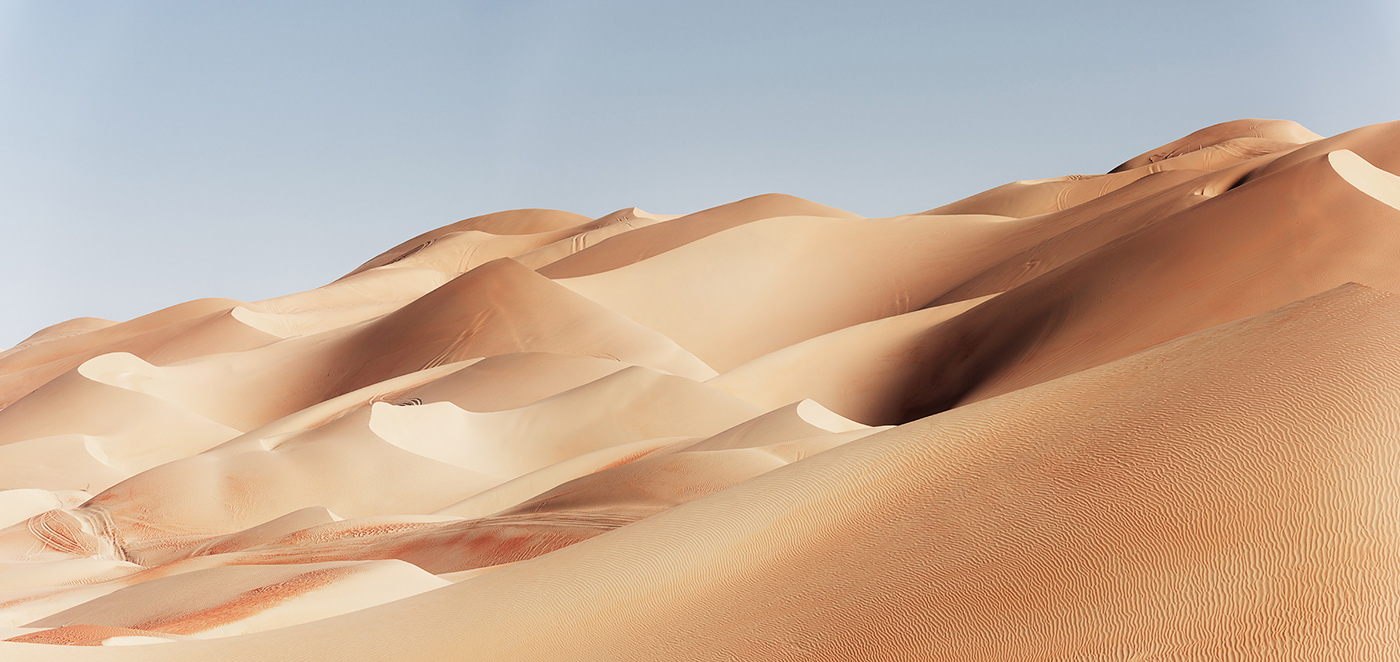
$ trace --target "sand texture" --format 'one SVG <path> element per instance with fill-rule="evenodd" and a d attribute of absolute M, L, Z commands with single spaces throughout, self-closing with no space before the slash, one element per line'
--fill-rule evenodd
<path fill-rule="evenodd" d="M 41 330 L 0 358 L 0 660 L 1382 660 L 1400 656 L 1400 296 L 1400 121 L 1323 138 L 1290 121 L 1238 120 L 1209 127 L 1128 159 L 1107 173 L 1014 182 L 928 211 L 874 219 L 786 195 L 763 195 L 683 215 L 626 208 L 599 218 L 540 208 L 485 214 L 417 235 L 323 287 L 263 301 L 197 299 L 124 322 L 82 317 Z"/>

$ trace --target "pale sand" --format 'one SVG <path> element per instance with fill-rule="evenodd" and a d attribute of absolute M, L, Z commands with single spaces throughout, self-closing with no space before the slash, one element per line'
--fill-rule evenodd
<path fill-rule="evenodd" d="M 1242 120 L 1215 125 L 1129 159 L 1109 173 L 1016 182 L 918 214 L 872 219 L 787 195 L 764 195 L 680 216 L 625 208 L 598 218 L 545 209 L 482 215 L 418 235 L 323 287 L 263 301 L 197 300 L 124 322 L 84 318 L 53 325 L 0 355 L 0 653 L 0 660 L 494 659 L 505 660 L 910 659 L 1384 659 L 1400 655 L 1400 510 L 1400 303 L 1386 292 L 1400 291 L 1400 123 L 1373 125 L 1325 139 L 1290 121 Z"/>

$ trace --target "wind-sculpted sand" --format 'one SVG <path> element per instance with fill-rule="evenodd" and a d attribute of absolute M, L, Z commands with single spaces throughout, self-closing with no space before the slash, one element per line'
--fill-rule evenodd
<path fill-rule="evenodd" d="M 920 213 L 873 219 L 788 196 L 766 195 L 678 216 L 626 208 L 596 219 L 556 210 L 489 213 L 418 235 L 321 288 L 264 301 L 195 300 L 125 322 L 82 318 L 46 328 L 0 357 L 0 660 L 568 660 L 1393 659 L 1400 653 L 1400 297 L 1400 122 L 1323 138 L 1290 121 L 1240 120 L 1210 127 L 1127 160 L 1107 174 L 1016 182 Z"/>

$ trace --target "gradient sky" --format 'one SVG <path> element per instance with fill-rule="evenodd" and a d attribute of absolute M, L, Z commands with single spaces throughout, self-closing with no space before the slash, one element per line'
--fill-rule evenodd
<path fill-rule="evenodd" d="M 464 217 L 510 208 L 551 207 L 597 216 L 632 204 L 660 214 L 687 212 L 765 192 L 786 192 L 873 217 L 924 210 L 1011 180 L 1106 171 L 1125 159 L 1210 124 L 1245 117 L 1291 118 L 1324 135 L 1400 117 L 1400 4 L 1394 0 L 1312 2 L 529 2 L 0 2 L 0 347 L 10 346 L 42 327 L 79 315 L 125 320 L 187 299 L 214 296 L 253 300 L 318 287 L 410 236 Z"/>

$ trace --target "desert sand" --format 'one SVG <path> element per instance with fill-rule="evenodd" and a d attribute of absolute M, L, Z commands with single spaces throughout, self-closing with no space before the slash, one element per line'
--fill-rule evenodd
<path fill-rule="evenodd" d="M 787 195 L 764 195 L 686 214 L 655 214 L 631 207 L 597 218 L 538 208 L 485 214 L 417 235 L 320 288 L 262 301 L 197 299 L 124 322 L 84 318 L 51 325 L 0 355 L 0 660 L 562 660 L 1391 659 L 1400 655 L 1400 247 L 1400 121 L 1324 138 L 1289 120 L 1237 120 L 1205 128 L 1093 174 L 1015 182 L 922 212 L 875 219 Z"/>

